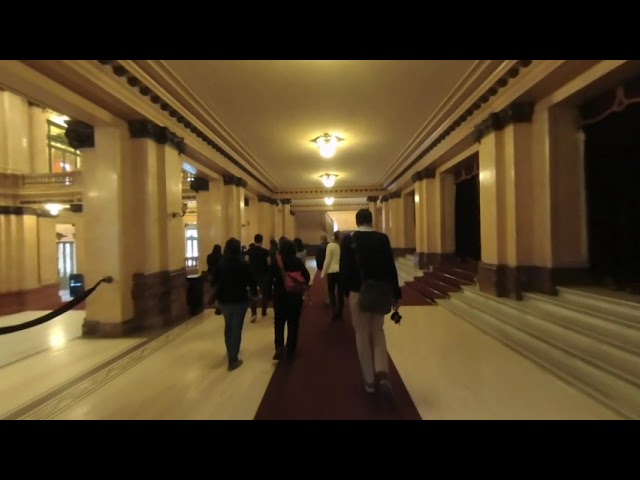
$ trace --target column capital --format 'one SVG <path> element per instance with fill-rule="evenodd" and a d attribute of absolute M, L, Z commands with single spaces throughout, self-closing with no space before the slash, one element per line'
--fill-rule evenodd
<path fill-rule="evenodd" d="M 401 198 L 402 194 L 400 191 L 394 191 L 396 192 L 391 192 L 389 195 L 389 200 L 396 199 L 397 199 Z"/>
<path fill-rule="evenodd" d="M 367 202 L 372 203 L 376 203 L 379 199 L 379 197 L 377 196 L 368 196 L 367 198 Z"/>
<path fill-rule="evenodd" d="M 289 214 L 292 216 L 295 216 L 295 211 L 290 210 Z"/>
<path fill-rule="evenodd" d="M 268 196 L 260 194 L 259 196 L 258 194 L 258 202 L 261 203 L 268 203 L 272 205 L 277 206 L 278 204 L 278 200 Z"/>
<path fill-rule="evenodd" d="M 66 138 L 72 148 L 76 149 L 95 148 L 95 142 L 94 127 L 80 120 L 69 120 L 67 126 L 65 133 Z"/>
<path fill-rule="evenodd" d="M 159 125 L 152 121 L 147 119 L 130 120 L 128 123 L 129 132 L 132 139 L 149 139 L 161 145 L 167 144 L 173 147 L 180 153 L 185 153 L 186 149 L 186 145 L 183 138 L 178 136 L 178 135 L 167 128 Z"/>
<path fill-rule="evenodd" d="M 233 175 L 224 175 L 223 178 L 223 182 L 224 186 L 236 186 L 244 188 L 246 188 L 248 182 L 240 177 Z"/>
<path fill-rule="evenodd" d="M 425 167 L 412 175 L 411 179 L 414 184 L 424 179 L 434 179 L 436 174 L 436 167 Z"/>
<path fill-rule="evenodd" d="M 385 194 L 380 198 L 380 202 L 383 204 L 389 201 L 390 197 L 389 198 L 389 194 Z"/>
<path fill-rule="evenodd" d="M 280 203 L 283 205 L 291 205 L 292 201 L 291 199 L 280 199 Z"/>
<path fill-rule="evenodd" d="M 531 122 L 535 105 L 533 102 L 514 102 L 498 112 L 492 113 L 486 118 L 475 128 L 474 133 L 475 140 L 478 142 L 487 135 L 494 131 L 501 131 L 507 126 L 513 123 L 527 123 Z"/>

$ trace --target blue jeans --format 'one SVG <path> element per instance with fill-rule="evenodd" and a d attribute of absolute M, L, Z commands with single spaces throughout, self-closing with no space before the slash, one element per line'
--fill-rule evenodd
<path fill-rule="evenodd" d="M 229 362 L 237 360 L 240 348 L 243 325 L 245 316 L 248 309 L 248 303 L 243 303 L 239 304 L 221 304 L 219 305 L 223 315 L 225 323 L 225 329 L 224 333 L 225 337 L 225 343 Z"/>

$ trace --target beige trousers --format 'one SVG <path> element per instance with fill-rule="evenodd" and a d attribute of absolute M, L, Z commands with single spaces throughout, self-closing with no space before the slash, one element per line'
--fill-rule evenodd
<path fill-rule="evenodd" d="M 352 320 L 355 332 L 357 349 L 364 380 L 369 384 L 373 384 L 375 380 L 375 373 L 388 373 L 389 369 L 389 365 L 384 328 L 384 315 L 361 312 L 358 305 L 359 293 L 353 292 L 349 292 L 349 302 Z"/>

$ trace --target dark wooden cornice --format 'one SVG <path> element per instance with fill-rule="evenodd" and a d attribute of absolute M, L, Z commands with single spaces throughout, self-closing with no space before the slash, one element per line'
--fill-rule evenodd
<path fill-rule="evenodd" d="M 526 68 L 533 62 L 530 60 L 521 60 L 504 75 L 499 79 L 481 95 L 476 100 L 469 108 L 458 117 L 450 123 L 450 125 L 432 142 L 390 181 L 389 184 L 393 184 L 397 181 L 412 168 L 430 152 L 469 119 L 472 115 L 497 94 L 499 90 L 505 87 L 508 83 L 510 79 L 516 78 L 519 74 L 521 69 Z"/>
<path fill-rule="evenodd" d="M 16 206 L 0 206 L 0 215 L 14 215 L 18 216 L 23 215 L 30 215 L 34 216 L 38 214 L 38 210 L 32 207 Z"/>
<path fill-rule="evenodd" d="M 478 142 L 487 135 L 494 131 L 500 131 L 510 124 L 519 123 L 528 123 L 532 120 L 534 109 L 534 102 L 514 102 L 500 111 L 491 114 L 476 127 L 474 134 L 475 140 Z"/>
<path fill-rule="evenodd" d="M 389 201 L 389 194 L 384 194 L 380 199 L 380 203 L 384 204 L 385 203 Z"/>
<path fill-rule="evenodd" d="M 94 131 L 94 127 L 80 120 L 69 120 L 67 123 L 67 128 L 65 132 L 65 136 L 71 147 L 75 149 L 94 148 L 95 144 Z"/>
<path fill-rule="evenodd" d="M 290 199 L 280 199 L 280 203 L 283 205 L 290 205 L 292 202 L 292 200 Z"/>
<path fill-rule="evenodd" d="M 259 177 L 253 173 L 243 164 L 224 149 L 210 137 L 188 120 L 172 106 L 140 81 L 136 76 L 129 72 L 115 60 L 97 60 L 100 64 L 111 68 L 113 74 L 117 76 L 126 78 L 127 84 L 132 88 L 136 89 L 141 96 L 147 97 L 152 104 L 156 105 L 179 123 L 181 124 L 198 138 L 269 191 L 274 194 L 276 192 L 270 187 Z"/>
<path fill-rule="evenodd" d="M 223 178 L 223 184 L 226 186 L 236 186 L 244 188 L 246 188 L 247 184 L 246 180 L 245 180 L 240 177 L 232 175 L 224 175 Z"/>
<path fill-rule="evenodd" d="M 184 154 L 186 150 L 186 145 L 183 138 L 178 136 L 176 133 L 147 119 L 130 120 L 128 123 L 129 132 L 132 139 L 149 139 L 161 145 L 167 144 L 175 148 L 179 153 Z"/>
<path fill-rule="evenodd" d="M 367 202 L 372 203 L 374 203 L 378 201 L 379 199 L 379 197 L 377 196 L 368 196 L 367 198 Z"/>
<path fill-rule="evenodd" d="M 436 168 L 432 167 L 426 167 L 413 174 L 411 178 L 412 182 L 415 183 L 424 179 L 434 179 L 436 174 Z"/>
<path fill-rule="evenodd" d="M 391 192 L 389 195 L 389 200 L 396 199 L 397 199 L 401 198 L 402 194 L 400 191 L 394 191 L 396 192 Z"/>
<path fill-rule="evenodd" d="M 278 201 L 277 199 L 264 195 L 258 195 L 258 202 L 261 203 L 268 203 L 272 205 L 277 206 L 279 202 Z"/>

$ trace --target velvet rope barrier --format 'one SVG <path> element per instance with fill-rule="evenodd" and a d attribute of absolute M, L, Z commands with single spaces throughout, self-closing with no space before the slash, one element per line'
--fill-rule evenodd
<path fill-rule="evenodd" d="M 24 330 L 38 326 L 56 318 L 77 306 L 85 300 L 103 283 L 113 283 L 113 277 L 108 276 L 101 279 L 92 287 L 87 290 L 79 297 L 75 298 L 56 309 L 36 319 L 20 324 L 0 327 L 0 335 L 4 335 Z"/>

